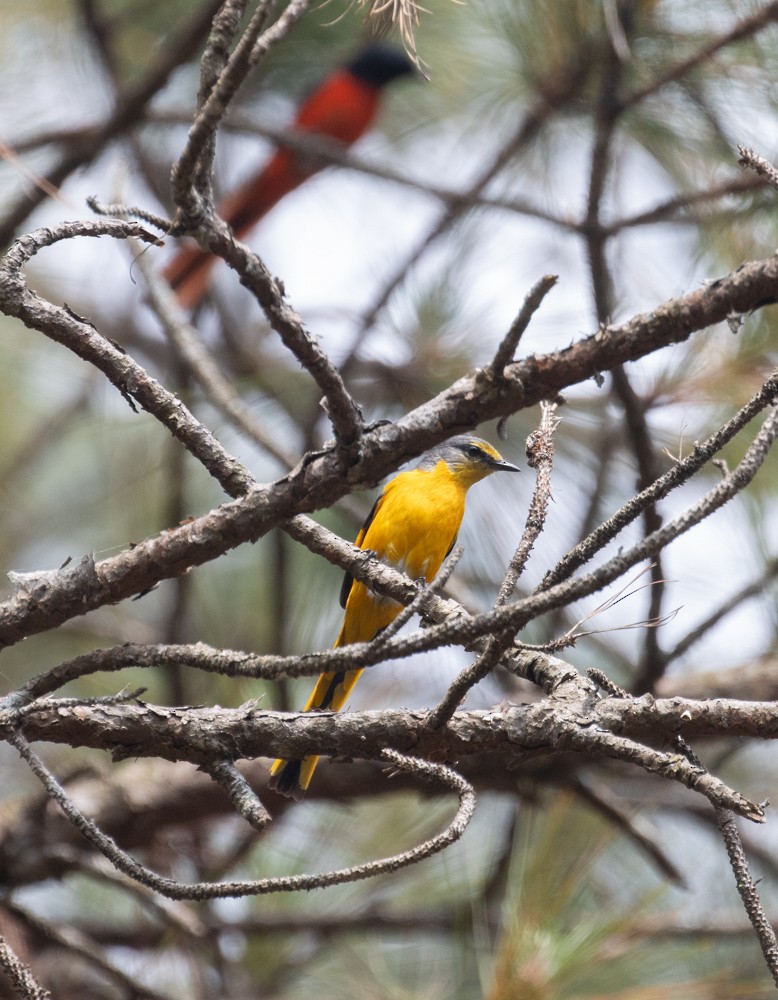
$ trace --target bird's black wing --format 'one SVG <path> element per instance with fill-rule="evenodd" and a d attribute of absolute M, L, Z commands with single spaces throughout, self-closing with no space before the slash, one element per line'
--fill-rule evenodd
<path fill-rule="evenodd" d="M 361 548 L 365 536 L 376 515 L 384 496 L 383 492 L 376 500 L 361 529 L 355 541 L 355 545 Z M 345 609 L 347 600 L 354 582 L 354 579 L 351 573 L 346 571 L 340 593 L 340 606 Z"/>

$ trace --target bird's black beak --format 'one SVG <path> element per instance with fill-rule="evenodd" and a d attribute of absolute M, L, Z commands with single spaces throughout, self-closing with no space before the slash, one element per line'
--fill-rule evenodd
<path fill-rule="evenodd" d="M 521 472 L 520 468 L 517 466 L 504 460 L 498 461 L 496 459 L 493 463 L 495 471 L 500 471 Z"/>

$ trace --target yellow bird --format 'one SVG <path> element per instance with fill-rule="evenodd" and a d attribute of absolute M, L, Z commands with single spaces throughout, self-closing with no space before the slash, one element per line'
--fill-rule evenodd
<path fill-rule="evenodd" d="M 423 455 L 416 468 L 400 473 L 386 485 L 374 505 L 355 542 L 360 549 L 372 551 L 384 562 L 404 572 L 413 579 L 431 581 L 455 543 L 464 513 L 466 492 L 473 484 L 497 471 L 520 471 L 509 463 L 487 442 L 473 435 L 461 435 L 435 447 Z M 377 595 L 347 573 L 342 587 L 340 601 L 345 610 L 344 620 L 335 647 L 371 640 L 397 617 L 402 606 L 391 599 Z M 326 672 L 320 675 L 303 711 L 339 711 L 363 670 L 359 669 Z M 269 788 L 300 801 L 308 787 L 319 757 L 309 756 L 298 760 L 277 759 L 272 766 Z"/>

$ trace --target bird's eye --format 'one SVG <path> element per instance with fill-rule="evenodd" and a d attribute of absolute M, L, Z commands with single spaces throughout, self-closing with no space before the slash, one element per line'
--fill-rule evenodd
<path fill-rule="evenodd" d="M 473 458 L 483 458 L 483 454 L 482 450 L 478 445 L 471 444 L 466 447 L 466 454 Z"/>

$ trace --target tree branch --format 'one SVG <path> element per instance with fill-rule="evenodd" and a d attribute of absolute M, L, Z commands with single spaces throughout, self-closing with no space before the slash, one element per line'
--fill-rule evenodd
<path fill-rule="evenodd" d="M 475 797 L 471 786 L 453 770 L 445 766 L 411 758 L 389 749 L 380 752 L 381 757 L 398 769 L 408 771 L 424 780 L 455 792 L 459 799 L 459 806 L 455 815 L 444 831 L 409 850 L 379 860 L 319 874 L 216 883 L 206 882 L 186 884 L 158 875 L 123 850 L 79 809 L 20 733 L 16 732 L 9 739 L 44 787 L 49 797 L 57 803 L 71 823 L 93 847 L 106 857 L 123 874 L 170 899 L 188 899 L 202 901 L 210 899 L 259 895 L 281 892 L 303 891 L 362 880 L 410 866 L 445 849 L 461 837 L 474 813 Z"/>
<path fill-rule="evenodd" d="M 346 713 L 281 713 L 259 710 L 253 702 L 236 709 L 210 708 L 171 708 L 147 705 L 84 703 L 74 699 L 40 700 L 24 709 L 0 712 L 0 733 L 9 740 L 17 729 L 28 739 L 110 750 L 115 759 L 150 756 L 205 765 L 228 754 L 235 759 L 263 756 L 302 757 L 312 753 L 379 760 L 384 748 L 429 759 L 462 760 L 482 754 L 496 754 L 507 769 L 536 754 L 567 751 L 612 757 L 698 790 L 713 802 L 757 822 L 763 821 L 763 809 L 687 762 L 681 755 L 660 753 L 637 741 L 683 736 L 688 739 L 725 735 L 778 739 L 778 709 L 773 702 L 758 703 L 729 700 L 694 701 L 680 698 L 593 699 L 589 684 L 571 668 L 557 695 L 532 705 L 506 706 L 496 710 L 456 712 L 444 729 L 429 730 L 426 712 L 402 710 Z"/>

